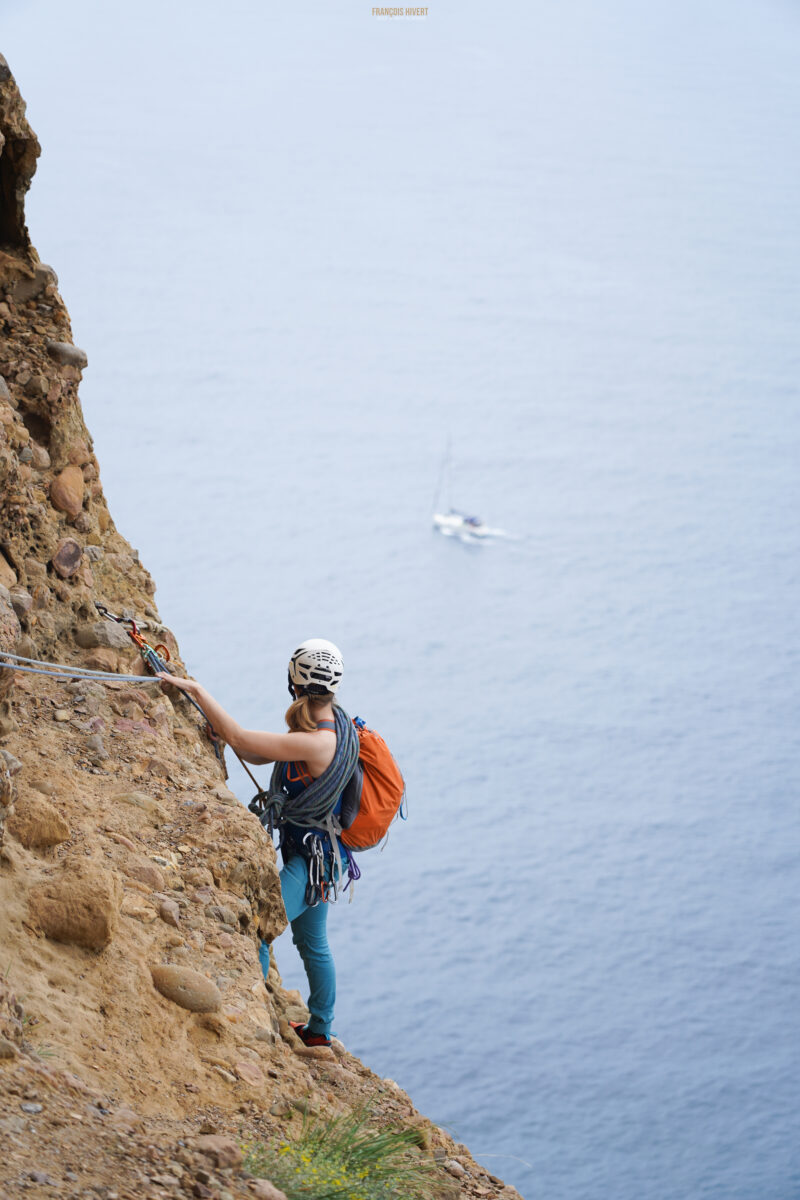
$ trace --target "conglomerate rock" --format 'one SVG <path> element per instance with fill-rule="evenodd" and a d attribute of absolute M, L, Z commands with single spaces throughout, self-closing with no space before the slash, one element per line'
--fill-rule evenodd
<path fill-rule="evenodd" d="M 250 1180 L 241 1172 L 241 1139 L 271 1142 L 298 1135 L 304 1121 L 365 1110 L 376 1126 L 410 1125 L 433 1163 L 434 1196 L 512 1196 L 444 1132 L 419 1115 L 397 1084 L 377 1078 L 341 1045 L 308 1051 L 288 1023 L 308 1016 L 299 994 L 284 991 L 273 954 L 265 981 L 259 959 L 259 940 L 272 942 L 286 925 L 272 840 L 224 785 L 224 773 L 194 711 L 183 699 L 161 695 L 123 629 L 100 616 L 95 602 L 134 616 L 145 634 L 167 646 L 175 669 L 183 671 L 178 643 L 157 612 L 154 582 L 112 522 L 77 392 L 88 355 L 75 345 L 54 269 L 39 261 L 25 226 L 24 201 L 40 150 L 7 63 L 0 57 L 0 650 L 28 658 L 142 677 L 141 684 L 62 679 L 0 668 L 0 1131 L 0 1191 L 36 1196 L 178 1196 L 215 1200 L 277 1195 L 266 1180 Z M 452 1163 L 464 1169 L 456 1182 Z"/>

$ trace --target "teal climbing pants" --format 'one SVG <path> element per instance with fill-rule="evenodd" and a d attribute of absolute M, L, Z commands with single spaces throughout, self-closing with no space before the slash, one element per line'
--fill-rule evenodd
<path fill-rule="evenodd" d="M 294 855 L 280 872 L 283 902 L 292 931 L 292 938 L 303 962 L 309 985 L 308 1005 L 310 1016 L 308 1024 L 311 1032 L 330 1036 L 333 1020 L 336 992 L 336 979 L 334 962 L 327 939 L 327 922 L 328 904 L 324 902 L 310 908 L 306 903 L 305 895 L 308 878 L 308 864 L 302 856 Z M 269 946 L 262 941 L 259 954 L 263 974 L 266 980 L 269 965 Z"/>

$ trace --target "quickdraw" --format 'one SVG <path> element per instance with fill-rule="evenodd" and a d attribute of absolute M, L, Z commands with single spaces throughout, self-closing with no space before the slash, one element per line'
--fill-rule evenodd
<path fill-rule="evenodd" d="M 154 655 L 165 663 L 170 662 L 170 652 L 164 644 L 160 643 L 153 647 L 148 644 L 142 635 L 139 627 L 134 619 L 113 613 L 107 606 L 95 601 L 95 606 L 99 613 L 105 618 L 128 627 L 126 631 L 147 664 L 151 665 L 150 656 Z M 158 670 L 164 669 L 159 665 Z"/>
<path fill-rule="evenodd" d="M 95 600 L 95 608 L 104 618 L 124 626 L 127 634 L 139 651 L 144 662 L 155 673 L 175 674 L 168 665 L 171 656 L 167 647 L 160 643 L 153 647 L 144 639 L 136 621 L 132 618 L 114 613 L 106 606 Z M 185 698 L 200 712 L 206 723 L 206 733 L 214 747 L 214 751 L 218 761 L 223 761 L 219 745 L 219 738 L 207 718 L 201 707 L 193 697 L 184 693 Z"/>
<path fill-rule="evenodd" d="M 334 903 L 338 896 L 338 888 L 335 879 L 327 881 L 325 877 L 325 851 L 323 839 L 317 834 L 313 832 L 307 832 L 302 839 L 307 852 L 308 866 L 308 882 L 306 887 L 305 898 L 308 907 L 314 907 L 321 903 L 326 903 L 331 899 Z"/>

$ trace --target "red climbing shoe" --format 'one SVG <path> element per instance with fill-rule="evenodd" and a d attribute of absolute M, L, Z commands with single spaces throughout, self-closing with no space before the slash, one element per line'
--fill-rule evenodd
<path fill-rule="evenodd" d="M 291 1027 L 306 1047 L 331 1047 L 331 1039 L 327 1035 L 316 1033 L 310 1031 L 307 1024 L 303 1023 L 290 1021 L 289 1023 Z"/>

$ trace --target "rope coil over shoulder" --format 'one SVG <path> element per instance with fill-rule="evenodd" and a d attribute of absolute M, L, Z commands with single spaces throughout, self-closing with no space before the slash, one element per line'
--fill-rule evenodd
<path fill-rule="evenodd" d="M 352 721 L 344 710 L 336 705 L 334 712 L 336 731 L 336 751 L 329 767 L 296 797 L 290 797 L 284 787 L 284 763 L 279 762 L 274 765 L 268 790 L 259 792 L 249 806 L 270 834 L 277 828 L 288 823 L 304 829 L 324 829 L 330 838 L 335 864 L 333 875 L 334 886 L 343 877 L 341 855 L 337 836 L 341 831 L 333 811 L 341 793 L 356 768 L 359 754 L 359 739 Z"/>

